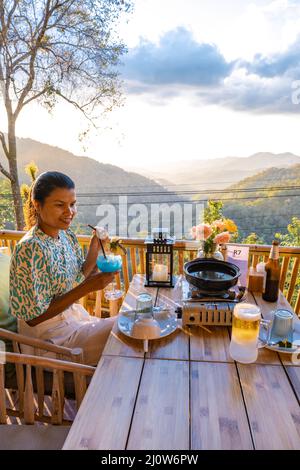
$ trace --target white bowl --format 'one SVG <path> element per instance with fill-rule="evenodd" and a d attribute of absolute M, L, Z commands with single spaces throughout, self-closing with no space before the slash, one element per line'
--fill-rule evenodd
<path fill-rule="evenodd" d="M 136 339 L 147 340 L 159 338 L 161 334 L 161 330 L 159 325 L 157 321 L 155 319 L 151 318 L 142 318 L 144 319 L 139 319 L 134 322 L 132 326 L 131 332 L 131 336 Z"/>

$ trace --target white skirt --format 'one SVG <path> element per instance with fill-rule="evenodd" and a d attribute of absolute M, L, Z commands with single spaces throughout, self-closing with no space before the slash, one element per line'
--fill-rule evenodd
<path fill-rule="evenodd" d="M 78 304 L 74 304 L 60 314 L 49 320 L 45 321 L 37 326 L 31 327 L 23 320 L 18 320 L 18 325 L 19 333 L 32 338 L 35 338 L 50 342 L 53 344 L 66 347 L 71 349 L 76 348 L 82 348 L 84 356 L 84 363 L 92 365 L 97 365 L 114 323 L 115 317 L 102 319 L 95 317 L 89 315 L 82 305 Z M 21 350 L 23 354 L 29 354 L 34 355 L 35 351 L 33 347 L 25 345 L 21 345 Z M 47 352 L 39 349 L 37 354 L 49 357 L 57 357 L 55 353 Z"/>
<path fill-rule="evenodd" d="M 57 345 L 64 345 L 75 332 L 85 324 L 90 322 L 92 317 L 88 313 L 81 304 L 73 303 L 68 309 L 54 317 L 35 326 L 30 326 L 23 320 L 18 319 L 18 330 L 20 334 L 50 342 Z"/>

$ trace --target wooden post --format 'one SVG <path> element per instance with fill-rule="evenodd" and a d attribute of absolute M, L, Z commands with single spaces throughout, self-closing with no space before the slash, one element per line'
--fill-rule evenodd
<path fill-rule="evenodd" d="M 15 364 L 18 391 L 19 399 L 19 413 L 22 414 L 24 410 L 24 369 L 22 364 Z M 13 341 L 13 348 L 14 352 L 19 354 L 21 353 L 19 345 L 16 341 Z"/>
<path fill-rule="evenodd" d="M 78 410 L 85 394 L 86 390 L 86 378 L 82 376 L 82 375 L 78 373 L 74 373 L 73 375 L 74 377 L 75 393 L 77 408 Z M 84 363 L 83 352 L 81 348 L 76 348 L 72 350 L 72 361 L 78 363 L 82 364 Z"/>
<path fill-rule="evenodd" d="M 112 317 L 117 315 L 119 311 L 119 300 L 121 299 L 117 299 L 115 300 L 109 300 L 109 305 L 110 317 Z"/>
<path fill-rule="evenodd" d="M 31 371 L 31 367 L 30 365 L 26 365 L 26 380 L 24 396 L 24 418 L 25 424 L 34 424 L 34 398 L 32 380 Z"/>
<path fill-rule="evenodd" d="M 102 314 L 102 290 L 100 290 L 96 292 L 95 310 L 95 316 L 101 318 Z"/>
<path fill-rule="evenodd" d="M 54 369 L 53 373 L 53 377 L 52 398 L 52 414 L 51 423 L 57 425 L 62 423 L 63 415 L 62 402 L 61 391 L 61 387 L 60 383 L 61 375 L 59 377 L 58 371 Z"/>
<path fill-rule="evenodd" d="M 38 414 L 41 418 L 42 417 L 44 412 L 44 377 L 43 368 L 41 367 L 36 367 L 35 373 L 36 375 L 37 390 L 38 400 Z"/>

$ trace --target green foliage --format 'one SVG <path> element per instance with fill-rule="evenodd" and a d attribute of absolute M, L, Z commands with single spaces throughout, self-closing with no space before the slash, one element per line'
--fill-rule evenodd
<path fill-rule="evenodd" d="M 287 229 L 288 233 L 286 234 L 276 233 L 275 237 L 280 240 L 281 245 L 286 246 L 300 246 L 300 218 L 294 217 L 293 216 L 291 222 L 287 227 Z"/>
<path fill-rule="evenodd" d="M 38 173 L 38 168 L 35 162 L 31 161 L 30 163 L 26 165 L 24 169 L 25 173 L 29 176 L 31 180 L 31 184 L 35 181 Z M 28 184 L 24 183 L 25 184 L 22 184 L 20 189 L 23 202 L 25 204 L 30 194 L 30 187 Z"/>
<path fill-rule="evenodd" d="M 214 221 L 216 220 L 223 219 L 223 202 L 221 201 L 213 201 L 209 200 L 207 206 L 204 210 L 204 222 L 210 224 Z"/>
<path fill-rule="evenodd" d="M 1 179 L 0 182 L 0 229 L 4 229 L 13 230 L 15 229 L 15 218 L 14 214 L 10 183 L 7 179 Z"/>
<path fill-rule="evenodd" d="M 242 240 L 242 243 L 247 244 L 254 244 L 252 245 L 264 244 L 264 242 L 263 238 L 258 236 L 255 232 L 251 232 L 247 237 Z"/>
<path fill-rule="evenodd" d="M 300 187 L 300 165 L 298 164 L 291 167 L 285 168 L 271 168 L 251 177 L 247 178 L 232 186 L 231 189 L 240 191 L 225 194 L 223 201 L 224 205 L 223 210 L 225 216 L 231 218 L 238 224 L 239 230 L 239 242 L 244 241 L 252 232 L 256 233 L 263 244 L 271 244 L 277 232 L 287 237 L 281 241 L 288 244 L 292 241 L 295 245 L 294 237 L 289 235 L 287 227 L 290 222 L 292 217 L 296 217 L 300 215 L 300 193 L 299 189 L 288 190 L 289 187 Z M 254 188 L 264 188 L 259 190 L 248 192 Z"/>
<path fill-rule="evenodd" d="M 25 168 L 25 172 L 30 178 L 33 183 L 36 179 L 38 171 L 38 167 L 34 161 L 32 161 L 26 165 Z"/>

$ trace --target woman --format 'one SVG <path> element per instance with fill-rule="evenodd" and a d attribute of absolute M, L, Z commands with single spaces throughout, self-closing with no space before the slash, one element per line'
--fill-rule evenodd
<path fill-rule="evenodd" d="M 96 267 L 96 260 L 101 246 L 95 233 L 92 237 L 87 256 L 84 261 L 80 246 L 75 235 L 69 228 L 76 213 L 76 199 L 74 182 L 67 176 L 58 172 L 47 172 L 40 175 L 33 184 L 28 201 L 26 217 L 29 230 L 17 245 L 12 258 L 10 273 L 10 313 L 18 318 L 19 333 L 35 337 L 71 348 L 79 347 L 83 348 L 85 364 L 95 365 L 98 361 L 113 325 L 114 318 L 102 319 L 91 317 L 81 305 L 74 302 L 89 293 L 105 288 L 114 278 L 114 273 L 99 273 Z"/>

